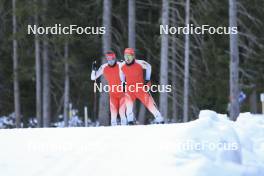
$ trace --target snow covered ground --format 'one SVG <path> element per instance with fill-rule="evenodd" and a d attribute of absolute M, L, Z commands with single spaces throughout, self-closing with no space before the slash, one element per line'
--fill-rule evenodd
<path fill-rule="evenodd" d="M 123 176 L 147 175 L 156 176 L 213 176 L 260 176 L 264 175 L 264 116 L 258 115 L 252 115 L 248 113 L 241 114 L 236 123 L 228 120 L 224 115 L 216 114 L 214 111 L 200 111 L 199 119 L 188 123 L 159 125 L 135 126 L 99 127 L 81 128 L 62 128 L 40 129 L 10 129 L 0 130 L 0 176 L 69 176 L 73 175 L 106 176 L 104 175 Z"/>

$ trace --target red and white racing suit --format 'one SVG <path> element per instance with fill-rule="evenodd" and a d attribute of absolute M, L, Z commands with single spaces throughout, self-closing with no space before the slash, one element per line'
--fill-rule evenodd
<path fill-rule="evenodd" d="M 108 83 L 109 87 L 111 87 L 114 89 L 111 89 L 109 93 L 110 103 L 111 121 L 111 125 L 117 125 L 117 119 L 118 111 L 121 119 L 121 125 L 126 125 L 127 123 L 127 121 L 125 113 L 126 109 L 125 98 L 125 94 L 116 87 L 114 86 L 121 86 L 119 63 L 118 61 L 114 66 L 109 66 L 107 63 L 100 66 L 100 68 L 96 71 L 92 71 L 91 76 L 91 80 L 95 80 L 96 79 L 102 75 L 104 75 L 104 76 Z"/>
<path fill-rule="evenodd" d="M 122 82 L 126 82 L 126 98 L 127 114 L 127 118 L 128 122 L 132 121 L 134 120 L 133 109 L 133 104 L 136 99 L 139 99 L 145 106 L 154 116 L 156 122 L 163 122 L 163 118 L 158 110 L 152 97 L 149 92 L 145 91 L 141 88 L 144 84 L 144 80 L 150 80 L 151 74 L 151 65 L 145 61 L 143 60 L 134 60 L 134 63 L 127 65 L 124 61 L 120 66 L 120 77 Z M 146 75 L 145 79 L 143 78 L 144 72 L 144 68 L 146 71 Z M 132 88 L 136 88 L 137 89 L 132 89 Z"/>

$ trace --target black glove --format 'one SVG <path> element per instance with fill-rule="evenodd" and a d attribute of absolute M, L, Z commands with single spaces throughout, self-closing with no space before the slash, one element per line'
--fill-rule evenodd
<path fill-rule="evenodd" d="M 92 64 L 92 69 L 93 71 L 97 71 L 97 64 L 95 60 Z"/>
<path fill-rule="evenodd" d="M 122 82 L 123 93 L 124 92 L 126 92 L 126 82 Z"/>

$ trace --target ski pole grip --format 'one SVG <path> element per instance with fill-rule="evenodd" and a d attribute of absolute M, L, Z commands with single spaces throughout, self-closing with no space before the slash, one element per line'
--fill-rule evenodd
<path fill-rule="evenodd" d="M 92 70 L 95 71 L 97 70 L 97 65 L 96 61 L 97 60 L 93 61 L 92 66 Z"/>

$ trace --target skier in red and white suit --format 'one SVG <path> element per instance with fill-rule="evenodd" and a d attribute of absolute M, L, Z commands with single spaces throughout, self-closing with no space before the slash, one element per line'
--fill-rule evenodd
<path fill-rule="evenodd" d="M 142 87 L 142 85 L 146 85 L 150 86 L 151 69 L 151 65 L 145 61 L 143 60 L 137 60 L 135 57 L 135 53 L 133 48 L 126 48 L 124 52 L 124 56 L 125 60 L 120 66 L 120 77 L 122 82 L 126 82 L 126 97 L 127 115 L 127 119 L 129 124 L 133 124 L 134 119 L 133 110 L 133 104 L 136 99 L 139 99 L 152 114 L 154 115 L 156 124 L 157 123 L 164 123 L 164 120 L 161 114 L 157 108 L 153 99 L 149 92 L 145 91 Z M 144 76 L 144 68 L 146 71 L 146 75 L 144 79 Z M 133 89 L 131 88 L 136 88 L 137 86 L 137 89 Z"/>
<path fill-rule="evenodd" d="M 121 85 L 120 74 L 119 66 L 120 62 L 117 62 L 116 56 L 114 52 L 110 51 L 106 53 L 106 55 L 107 63 L 101 65 L 99 69 L 97 71 L 96 63 L 94 62 L 92 67 L 91 80 L 95 80 L 96 79 L 102 75 L 104 75 L 104 76 L 108 83 L 109 87 L 110 87 L 114 88 L 109 91 L 110 102 L 111 122 L 111 126 L 117 125 L 117 119 L 118 111 L 121 119 L 121 125 L 125 125 L 127 124 L 126 113 L 125 95 L 121 87 L 121 91 L 117 89 L 119 88 L 114 86 L 119 86 Z"/>

